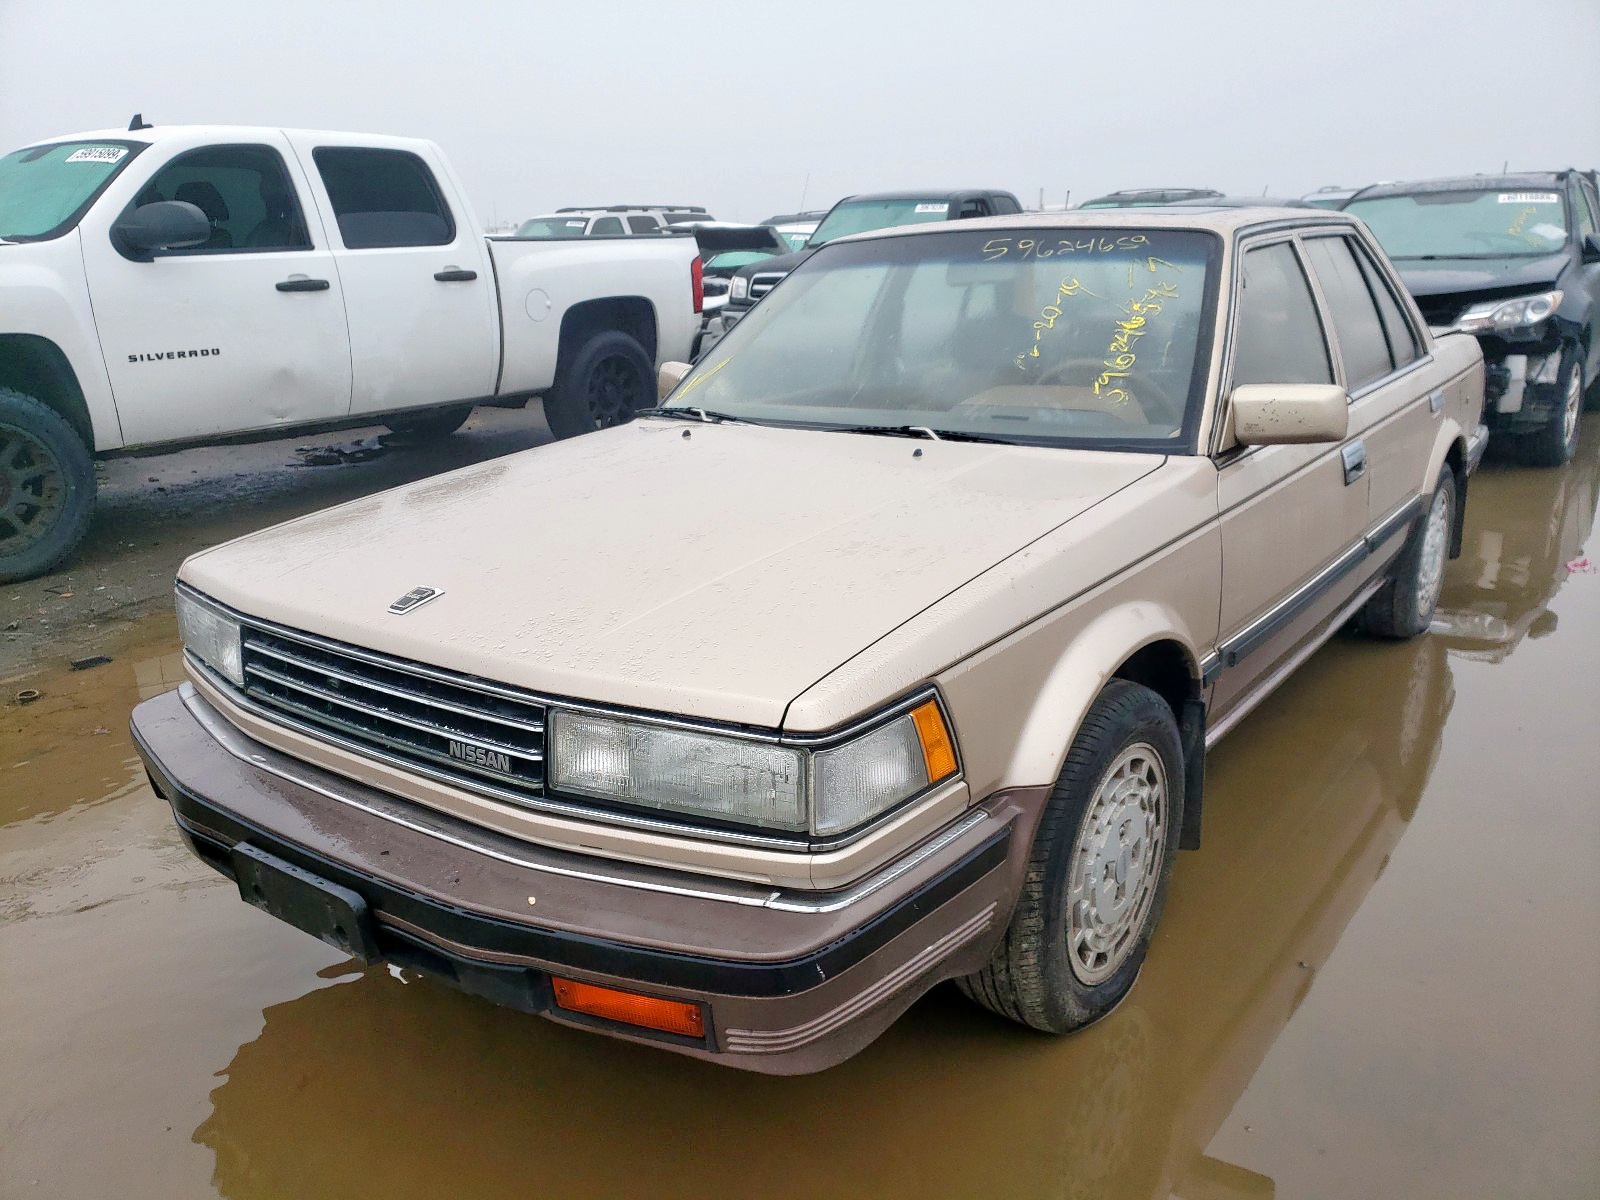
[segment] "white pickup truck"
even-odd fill
[[[35,576],[67,558],[88,527],[94,504],[94,457],[374,423],[418,435],[445,435],[459,427],[476,403],[515,406],[542,395],[549,426],[559,438],[618,423],[654,401],[656,365],[688,358],[703,299],[700,263],[693,240],[627,238],[559,241],[483,237],[460,184],[438,147],[427,141],[381,136],[236,127],[149,127],[136,118],[129,130],[71,134],[0,157],[0,583]]]

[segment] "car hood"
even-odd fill
[[[1560,254],[1527,258],[1482,259],[1394,260],[1406,288],[1417,298],[1531,290],[1543,286],[1553,286],[1568,264],[1568,255]]]
[[[550,694],[776,728],[793,698],[861,650],[1026,545],[1162,466],[1164,457],[945,442],[651,419],[478,465],[326,510],[200,553],[183,564],[181,580],[244,613],[384,653]],[[400,617],[387,612],[389,604],[419,585],[443,590],[440,597]]]

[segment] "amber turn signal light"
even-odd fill
[[[955,773],[957,766],[953,743],[937,702],[930,700],[912,710],[911,714],[924,756],[929,783],[935,783]]]
[[[699,1005],[687,1002],[657,998],[553,976],[552,985],[557,1005],[565,1010],[668,1033],[703,1039],[705,1033],[703,1010]]]

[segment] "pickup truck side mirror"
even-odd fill
[[[1335,385],[1242,385],[1234,388],[1230,398],[1235,437],[1243,445],[1297,444],[1335,442],[1345,438],[1348,428],[1348,395],[1345,389]]]
[[[1584,236],[1581,248],[1581,261],[1585,264],[1600,263],[1600,234],[1590,233]]]
[[[182,201],[156,201],[136,208],[122,216],[113,227],[113,232],[124,248],[132,253],[144,255],[156,250],[179,249],[202,245],[211,237],[211,227],[205,214],[197,205]]]
[[[669,361],[662,364],[658,373],[658,401],[665,400],[670,393],[674,390],[691,368],[692,364],[675,361]]]

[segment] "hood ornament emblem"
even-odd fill
[[[397,615],[404,615],[443,594],[444,590],[423,586],[410,590],[388,606],[388,612]]]

